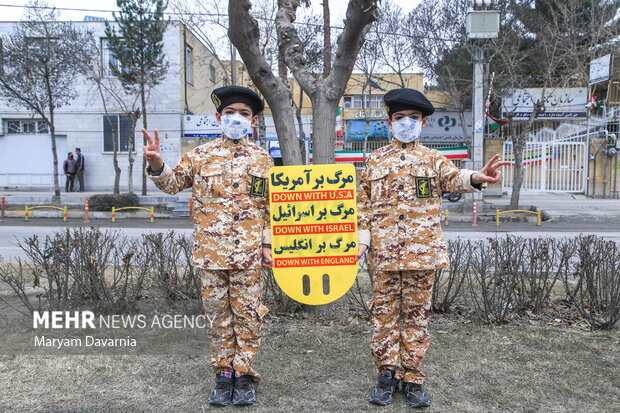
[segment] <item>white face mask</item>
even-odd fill
[[[248,134],[251,129],[251,125],[252,121],[246,118],[239,114],[234,114],[230,115],[223,115],[221,118],[221,124],[223,133],[227,136],[232,139],[239,139]]]
[[[422,122],[408,117],[404,117],[392,123],[392,131],[393,135],[397,140],[401,142],[406,143],[412,142],[419,138],[422,128]]]

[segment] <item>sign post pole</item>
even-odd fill
[[[90,223],[89,218],[89,211],[88,198],[85,198],[85,223]]]

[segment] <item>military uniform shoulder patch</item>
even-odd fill
[[[220,100],[215,93],[212,93],[211,96],[212,101],[217,109],[218,107],[219,109],[220,104],[221,106],[221,102]]]
[[[419,198],[428,198],[432,196],[431,185],[431,177],[415,177],[416,196]]]
[[[256,177],[258,176],[252,176],[252,181],[251,186],[250,195],[257,196],[264,196],[265,192],[266,178]]]

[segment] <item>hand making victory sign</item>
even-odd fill
[[[160,146],[160,140],[157,128],[154,130],[155,140],[154,142],[147,130],[143,128],[142,131],[147,140],[148,144],[147,146],[143,146],[144,155],[152,170],[156,171],[162,168],[164,164]]]
[[[485,183],[485,182],[491,184],[496,183],[501,177],[501,172],[497,169],[501,167],[512,163],[509,161],[496,161],[501,157],[497,153],[481,170],[473,174],[471,180],[474,185]],[[360,243],[358,252],[356,255],[356,261],[359,261],[366,251],[368,246]]]
[[[499,168],[503,166],[509,165],[512,163],[509,161],[503,161],[495,162],[500,158],[500,154],[496,154],[481,170],[475,173],[472,177],[472,183],[475,185],[481,184],[485,182],[491,184],[496,183],[501,177],[501,172],[497,170]]]
[[[142,132],[147,139],[148,145],[143,147],[144,155],[151,168],[151,170],[156,171],[162,168],[164,164],[161,152],[160,141],[158,130],[154,129],[155,140],[154,141],[146,129],[142,128]],[[271,254],[271,247],[262,247],[263,258],[262,265],[271,268],[275,264]]]

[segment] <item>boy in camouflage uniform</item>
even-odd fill
[[[215,386],[208,403],[225,406],[231,402],[238,405],[255,403],[254,384],[258,383],[260,376],[253,366],[253,360],[260,343],[262,319],[268,310],[261,302],[263,283],[261,265],[269,266],[273,264],[270,246],[270,221],[268,195],[268,174],[273,162],[268,152],[249,140],[247,135],[257,121],[257,114],[263,110],[263,102],[256,93],[247,88],[231,86],[215,89],[211,96],[217,110],[216,119],[222,124],[223,134],[220,138],[200,146],[185,154],[173,169],[163,163],[157,129],[154,143],[146,130],[142,130],[150,144],[144,147],[144,153],[148,162],[147,173],[158,188],[167,193],[174,194],[186,188],[192,188],[194,229],[193,265],[201,269],[204,309],[209,320],[213,320],[209,335],[212,352],[212,363],[216,376]]]
[[[359,260],[369,246],[368,264],[373,276],[373,302],[370,316],[374,327],[371,350],[379,376],[377,385],[370,397],[370,402],[381,405],[392,403],[392,395],[401,379],[408,404],[415,407],[429,406],[430,402],[422,386],[424,378],[420,365],[430,342],[428,326],[435,269],[448,266],[448,254],[441,228],[441,195],[443,191],[464,192],[483,191],[488,183],[497,182],[502,174],[496,169],[508,162],[496,162],[498,154],[480,171],[460,170],[438,151],[427,148],[418,142],[418,138],[434,108],[421,92],[410,89],[397,89],[386,93],[384,100],[388,113],[387,122],[394,136],[390,144],[373,152],[366,161],[361,176],[358,202]]]

